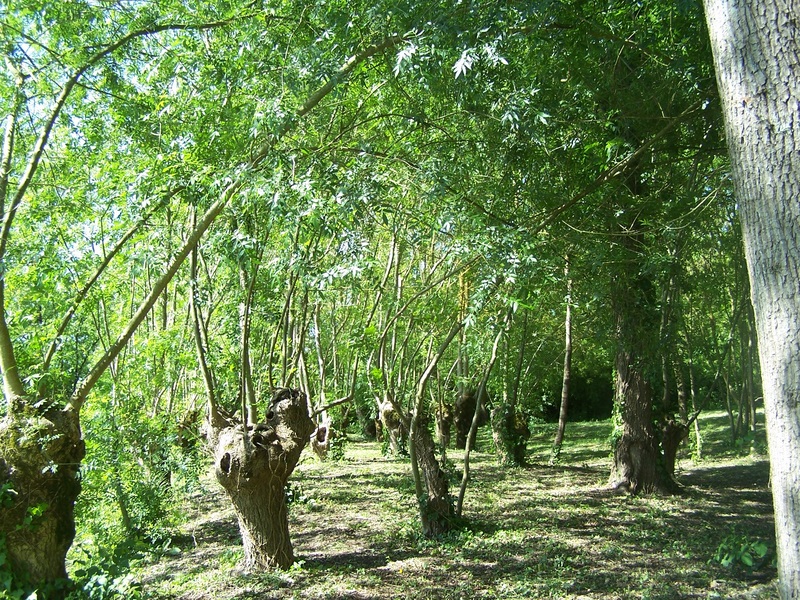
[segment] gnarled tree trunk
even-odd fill
[[[286,483],[315,427],[308,414],[306,396],[298,390],[280,389],[275,394],[269,406],[265,421],[247,428],[246,434],[241,424],[229,426],[215,431],[215,475],[231,500],[238,519],[244,550],[243,569],[250,570],[290,567],[295,562],[289,534],[285,490]]]
[[[407,429],[403,423],[394,405],[388,399],[378,405],[380,422],[387,437],[390,451],[392,455],[399,456],[407,453],[405,446],[404,440],[407,433]]]
[[[447,477],[440,467],[436,457],[436,449],[434,441],[428,427],[424,425],[414,429],[411,447],[415,453],[418,466],[425,484],[423,496],[419,498],[420,506],[420,517],[423,533],[426,537],[434,537],[442,534],[450,530],[452,526],[453,510]]]
[[[653,287],[640,263],[643,249],[643,231],[639,222],[635,219],[620,238],[621,262],[612,287],[612,303],[615,321],[616,352],[615,359],[616,380],[615,387],[615,410],[620,422],[616,435],[610,481],[615,488],[628,490],[631,494],[656,492],[669,493],[677,489],[677,485],[665,467],[660,445],[660,435],[656,432],[653,420],[653,391],[647,376],[657,373],[659,363],[652,340],[658,340],[659,324],[654,309]],[[638,187],[629,183],[635,192]],[[636,181],[635,173],[629,181]]]
[[[78,473],[85,450],[76,413],[71,410],[56,410],[42,417],[27,409],[19,413],[13,413],[0,421],[0,484],[6,487],[0,499],[0,536],[5,537],[6,560],[20,583],[30,582],[35,588],[66,577],[65,557],[75,535],[74,505],[81,488]]]
[[[523,466],[526,462],[526,453],[527,443],[531,434],[524,417],[513,405],[503,403],[494,408],[491,412],[491,424],[494,443],[499,462],[507,466]]]

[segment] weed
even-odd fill
[[[73,571],[73,577],[78,588],[68,596],[68,600],[86,600],[134,599],[141,598],[141,585],[130,571],[131,561],[140,555],[141,547],[137,548],[137,541],[129,540],[110,548],[95,546],[86,543],[78,545],[73,560],[73,566],[79,567]]]
[[[769,547],[765,542],[759,539],[752,540],[742,535],[730,534],[720,544],[713,558],[714,561],[727,568],[742,568],[746,570],[756,570],[762,567],[767,561],[769,557]]]

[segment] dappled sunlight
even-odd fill
[[[391,598],[528,597],[637,598],[644,594],[665,598],[698,596],[772,598],[774,572],[769,565],[757,571],[725,569],[712,561],[716,549],[731,533],[772,542],[772,520],[767,461],[747,457],[694,464],[686,457],[680,478],[684,491],[681,495],[628,497],[607,487],[609,457],[605,447],[609,423],[574,424],[559,465],[534,464],[510,469],[499,466],[487,440],[472,457],[472,481],[465,500],[465,525],[439,540],[426,540],[420,532],[408,461],[384,458],[377,443],[350,441],[343,461],[323,463],[305,454],[291,482],[298,500],[290,505],[290,527],[298,563],[268,589],[273,598]],[[245,578],[233,586],[226,574],[234,570],[239,545],[237,523],[217,492],[198,498],[197,512],[176,542],[182,552],[144,568],[146,587],[157,597],[203,598],[245,598],[243,588],[260,589],[258,580]],[[550,437],[544,434],[531,445],[532,456],[543,456]],[[460,454],[450,450],[453,472],[460,472]],[[196,589],[201,577],[207,589],[204,595]],[[179,582],[173,577],[176,569],[183,573]],[[578,464],[568,462],[569,457],[581,457]]]

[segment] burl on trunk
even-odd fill
[[[243,569],[248,570],[290,567],[295,560],[289,535],[285,488],[288,479],[298,462],[300,455],[315,427],[309,416],[306,396],[299,389],[280,389],[273,396],[264,421],[247,427],[246,435],[241,423],[215,430],[215,474],[232,501],[238,520],[243,542],[244,552]]]

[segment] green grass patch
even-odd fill
[[[241,552],[236,520],[222,493],[209,479],[204,493],[186,506],[187,521],[182,527],[180,552],[134,566],[132,571],[146,597],[191,600],[257,598],[664,598],[774,598],[773,527],[767,463],[763,456],[743,454],[726,441],[726,414],[701,415],[708,460],[695,464],[688,446],[678,454],[678,476],[686,491],[682,495],[630,497],[614,493],[606,487],[610,466],[608,438],[612,426],[609,421],[570,424],[558,466],[548,467],[553,430],[548,424],[539,426],[529,445],[531,465],[523,468],[504,469],[497,464],[486,430],[479,436],[479,450],[472,455],[472,479],[464,504],[464,525],[439,540],[427,540],[420,533],[408,461],[383,458],[379,444],[349,439],[343,460],[321,463],[308,452],[293,477],[293,486],[304,499],[290,506],[290,527],[298,563],[287,572],[243,575],[236,571]],[[461,453],[449,448],[454,471],[461,470]]]

